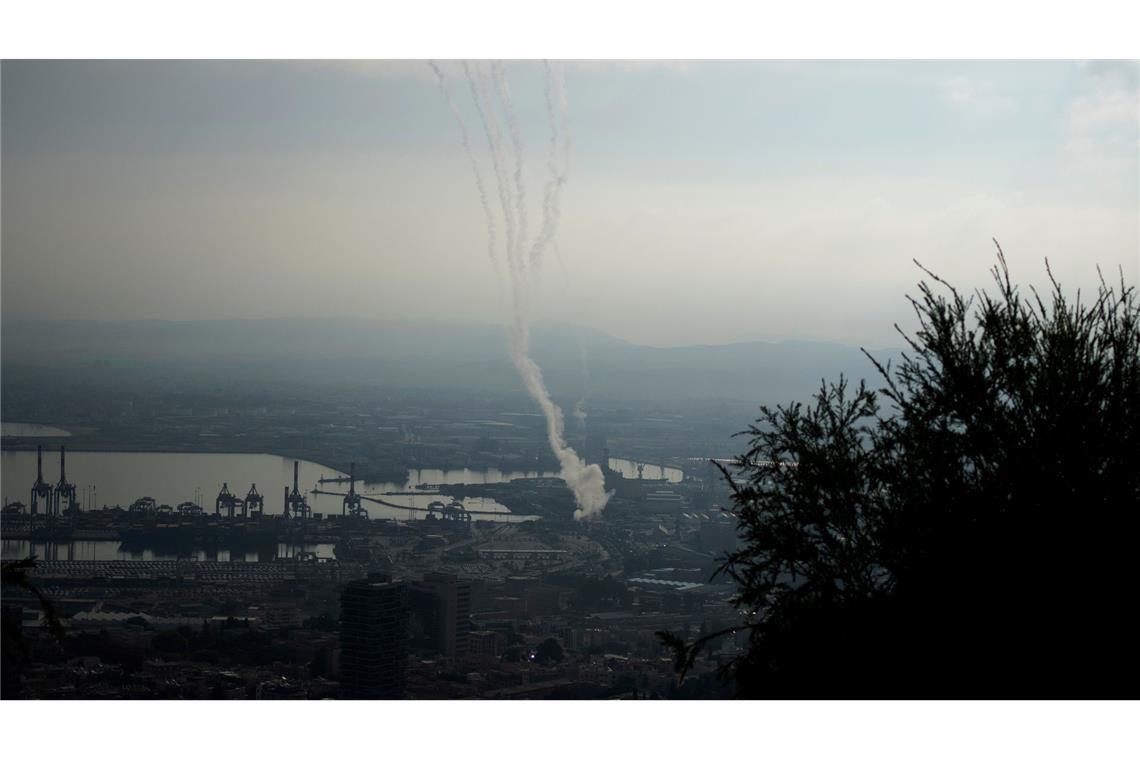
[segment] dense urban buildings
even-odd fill
[[[648,464],[609,458],[609,445],[627,440],[613,426],[614,439],[596,433],[593,460],[604,465],[606,488],[615,494],[602,521],[575,522],[571,497],[557,477],[516,475],[494,482],[484,473],[421,475],[423,482],[406,495],[380,493],[364,479],[354,486],[372,512],[370,519],[340,514],[345,477],[328,476],[325,483],[293,482],[297,467],[288,459],[279,468],[281,481],[241,487],[240,471],[218,494],[171,507],[147,496],[125,504],[91,503],[89,483],[79,479],[80,509],[58,514],[31,513],[22,500],[10,500],[2,514],[5,560],[37,556],[22,572],[28,584],[4,584],[5,631],[24,646],[5,647],[4,694],[29,698],[494,698],[498,699],[723,696],[727,688],[714,673],[744,641],[722,641],[680,684],[658,631],[692,636],[732,624],[731,585],[709,582],[719,551],[731,545],[732,525],[723,512],[726,490],[705,465],[655,455]],[[22,494],[37,481],[37,444],[45,473],[61,459],[58,444],[6,435],[6,488],[17,470],[26,476]],[[67,473],[85,473],[92,453],[68,446]],[[420,424],[414,445],[430,445],[437,433],[430,424]]]

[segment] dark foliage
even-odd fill
[[[7,699],[19,697],[21,691],[21,679],[24,665],[31,660],[31,653],[22,628],[22,609],[16,606],[5,608],[2,625],[2,643],[0,647],[1,668],[0,679],[0,697]],[[26,592],[34,596],[44,615],[43,623],[58,642],[63,642],[65,634],[61,621],[52,603],[31,580],[28,572],[35,568],[36,556],[18,560],[4,561],[0,566],[0,584],[5,595],[14,591]]]
[[[189,641],[176,631],[163,631],[156,634],[152,641],[152,646],[157,652],[174,655],[187,653],[190,649]]]
[[[55,637],[62,640],[64,633],[62,624],[51,602],[30,579],[29,571],[35,568],[37,559],[34,555],[24,559],[4,561],[0,567],[0,585],[13,590],[17,589],[31,593],[36,599],[44,614],[44,624]]]
[[[1113,696],[1134,691],[1138,669],[1135,626],[1137,517],[1140,506],[1140,308],[1133,287],[1101,285],[1091,304],[1067,297],[1050,272],[1052,293],[1024,295],[1012,284],[999,247],[995,296],[981,291],[968,298],[928,271],[913,305],[920,324],[897,368],[875,364],[886,387],[879,391],[825,383],[811,405],[765,408],[746,432],[750,446],[724,471],[733,489],[742,547],[726,557],[722,569],[740,585],[735,601],[751,639],[747,654],[729,667],[741,696]],[[712,633],[692,644],[665,634],[683,674]]]
[[[541,665],[548,665],[562,662],[564,658],[563,648],[558,640],[553,638],[548,638],[539,644],[535,651],[535,661]]]

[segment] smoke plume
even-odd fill
[[[509,87],[501,62],[493,62],[492,73],[503,108],[511,138],[515,160],[514,179],[516,208],[518,223],[518,240],[523,242],[527,237],[528,231],[524,174],[524,156],[520,132],[514,110]]]
[[[577,330],[577,339],[583,384],[583,394],[570,414],[577,420],[579,431],[585,433],[587,417],[585,406],[590,394],[591,379],[590,375],[587,348],[581,330]]]
[[[585,404],[586,400],[583,396],[575,405],[571,413],[572,416],[577,420],[579,431],[584,431],[586,424],[588,415],[585,409]]]
[[[463,67],[479,117],[489,144],[493,172],[495,177],[506,230],[506,242],[508,265],[511,270],[512,280],[516,276],[511,258],[515,245],[515,223],[513,210],[510,201],[510,188],[504,181],[502,159],[501,139],[497,121],[492,112],[488,114],[486,90],[484,75],[478,71],[474,76],[467,62],[463,62]]]
[[[565,124],[565,96],[560,67],[544,64],[544,92],[551,133],[547,166],[549,176],[544,187],[541,225],[533,240],[528,242],[524,148],[505,71],[499,62],[490,65],[490,74],[498,100],[498,109],[488,95],[487,72],[464,61],[463,68],[474,105],[486,137],[506,234],[505,250],[512,297],[512,325],[509,344],[511,358],[528,392],[538,404],[545,418],[549,444],[560,464],[560,473],[576,501],[575,519],[593,518],[601,513],[612,494],[605,491],[604,474],[598,465],[587,465],[566,442],[562,410],[552,399],[544,383],[541,370],[529,355],[529,323],[531,290],[539,273],[545,248],[553,241],[559,220],[561,190],[566,181],[570,140]],[[459,110],[451,98],[440,70],[432,63],[444,94],[460,127],[463,144],[472,162],[493,248],[496,239],[494,218]],[[500,127],[496,112],[499,108],[504,115],[514,155],[514,177],[508,178]],[[580,422],[585,421],[580,402],[574,411]]]
[[[496,261],[495,253],[497,246],[497,235],[495,218],[490,206],[481,170],[472,150],[465,121],[447,86],[445,77],[439,66],[433,61],[429,61],[429,65],[438,79],[439,87],[460,130],[462,146],[466,155],[470,161],[481,206],[484,212],[488,233],[488,254],[492,262]]]
[[[547,165],[550,176],[544,188],[543,209],[543,226],[530,251],[530,264],[537,268],[541,263],[541,258],[544,248],[553,238],[559,219],[561,190],[566,181],[570,144],[569,133],[565,125],[565,93],[560,69],[552,69],[550,62],[544,62],[544,95],[551,132]],[[559,139],[562,135],[562,160],[559,162]]]

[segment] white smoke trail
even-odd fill
[[[550,177],[545,186],[543,204],[543,225],[530,250],[529,263],[534,268],[540,266],[544,249],[554,235],[559,221],[561,190],[566,181],[570,143],[565,124],[565,99],[561,68],[552,66],[544,61],[544,92],[548,117],[551,129],[551,136],[548,166]],[[558,160],[559,134],[563,136],[563,157],[561,167]]]
[[[603,472],[598,465],[587,465],[566,442],[562,410],[554,403],[543,381],[541,370],[529,355],[529,290],[542,259],[542,251],[553,238],[557,228],[561,187],[565,182],[569,141],[565,128],[559,129],[559,116],[564,124],[565,100],[560,75],[552,77],[550,65],[546,65],[546,101],[553,135],[551,139],[550,177],[544,194],[542,227],[529,249],[529,258],[522,255],[526,245],[526,219],[522,143],[505,74],[498,64],[492,65],[492,72],[515,151],[514,188],[506,178],[500,129],[486,89],[486,74],[476,67],[474,74],[465,61],[463,68],[489,145],[500,204],[506,229],[506,252],[513,297],[513,324],[509,345],[511,358],[528,392],[540,406],[545,418],[549,444],[560,464],[560,474],[573,494],[577,506],[574,513],[576,519],[591,518],[601,513],[612,494],[606,492]],[[558,162],[559,135],[561,130],[564,155],[562,166]]]
[[[462,147],[470,162],[474,177],[481,206],[484,212],[488,231],[488,254],[492,262],[496,260],[495,252],[497,245],[497,233],[494,215],[490,206],[482,174],[471,147],[467,127],[460,111],[453,99],[447,86],[445,77],[439,66],[433,61],[428,61],[429,65],[436,75],[441,90],[460,130]]]
[[[550,240],[550,246],[555,256],[555,260],[558,264],[562,277],[562,282],[564,291],[570,288],[571,282],[565,263],[562,257],[560,248],[556,239]]]
[[[578,426],[580,432],[584,432],[586,425],[588,415],[585,408],[586,397],[581,397],[570,414],[576,419]]]
[[[580,330],[576,334],[579,350],[579,354],[583,386],[583,395],[576,404],[571,414],[577,420],[579,432],[585,432],[587,417],[585,405],[590,395],[591,378],[589,368],[587,348]]]
[[[509,87],[501,63],[493,62],[491,69],[499,97],[506,119],[511,138],[515,159],[514,177],[516,196],[516,207],[518,226],[517,242],[521,245],[528,235],[528,229],[526,207],[526,194],[524,176],[524,155],[520,131],[514,110]]]
[[[490,150],[493,170],[496,180],[499,198],[505,223],[508,267],[513,282],[522,274],[518,271],[517,258],[513,256],[516,248],[515,234],[516,231],[512,205],[509,198],[510,189],[503,177],[501,139],[497,121],[487,106],[486,90],[481,71],[477,68],[474,77],[467,62],[463,61],[463,67],[475,105],[487,138]]]
[[[543,381],[541,370],[528,354],[529,331],[525,322],[518,322],[512,334],[511,347],[512,358],[530,394],[539,404],[546,419],[549,445],[560,463],[560,475],[573,493],[577,507],[574,513],[575,519],[591,518],[600,514],[612,496],[612,492],[606,492],[603,472],[597,464],[587,465],[565,441],[562,410],[552,401]]]

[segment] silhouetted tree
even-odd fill
[[[535,661],[541,665],[552,664],[561,662],[564,658],[563,648],[557,639],[552,638],[548,638],[539,644],[535,651]]]
[[[168,654],[182,654],[188,652],[190,647],[186,639],[178,631],[163,631],[156,634],[152,641],[152,646],[156,651]]]
[[[1068,298],[1049,271],[1052,292],[1025,297],[1012,285],[1001,248],[993,274],[998,292],[965,296],[929,271],[913,304],[920,324],[896,368],[873,361],[886,387],[879,390],[825,382],[811,405],[762,407],[760,417],[746,432],[749,448],[723,471],[732,488],[741,547],[725,557],[721,570],[738,582],[739,629],[750,630],[748,652],[728,667],[740,696],[981,696],[1110,696],[1133,688],[1138,674],[1135,623],[1137,514],[1140,507],[1140,307],[1132,287],[1101,285],[1091,304]],[[717,631],[689,643],[663,632],[683,675],[706,642],[729,631]]]
[[[0,687],[0,699],[18,698],[22,692],[21,681],[24,666],[31,658],[31,652],[23,633],[22,608],[17,606],[6,607],[3,614],[2,631]],[[3,588],[3,595],[15,591],[31,593],[44,614],[43,623],[59,643],[63,642],[65,633],[59,617],[52,603],[31,580],[29,573],[36,566],[36,557],[33,555],[25,559],[0,562],[0,584]]]

